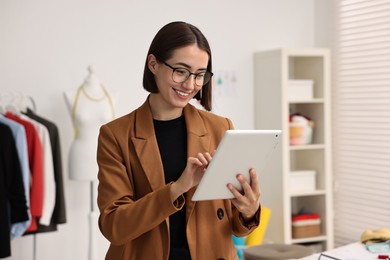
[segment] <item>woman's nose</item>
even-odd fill
[[[198,86],[195,83],[196,79],[195,81],[195,75],[191,75],[182,83],[184,87],[186,87],[188,89],[196,88]]]

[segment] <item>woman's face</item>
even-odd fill
[[[153,105],[157,105],[160,112],[162,111],[179,109],[182,110],[201,88],[202,87],[195,84],[195,76],[191,75],[187,80],[181,83],[178,83],[173,80],[173,69],[168,66],[180,69],[185,69],[195,74],[206,71],[209,59],[207,52],[204,51],[198,48],[196,44],[191,45],[175,50],[172,57],[170,59],[165,61],[166,64],[157,61],[153,55],[149,55],[149,67],[154,74],[156,83],[160,93],[152,94]]]

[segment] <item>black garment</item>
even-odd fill
[[[62,161],[61,154],[61,149],[59,132],[57,126],[52,122],[38,115],[30,109],[28,108],[25,114],[32,119],[44,125],[47,129],[49,134],[52,153],[54,173],[56,192],[56,198],[55,205],[52,216],[51,220],[50,225],[46,226],[38,224],[38,229],[35,231],[25,233],[27,234],[31,234],[48,232],[57,231],[57,225],[66,223],[66,213],[65,200],[63,180]]]
[[[7,125],[0,123],[0,258],[11,256],[10,235],[10,225],[13,223],[23,222],[29,219],[26,199],[20,162],[18,157],[16,143],[11,130]]]
[[[176,180],[180,177],[186,166],[187,158],[187,139],[186,126],[184,116],[182,116],[176,119],[165,121],[154,120],[154,126],[157,140],[163,165],[165,177],[165,182],[168,183]],[[184,206],[181,210],[170,216],[170,255],[169,260],[184,260],[191,259],[186,234],[186,207]]]

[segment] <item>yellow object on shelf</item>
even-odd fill
[[[266,230],[270,217],[271,213],[271,209],[262,206],[261,210],[260,221],[260,225],[253,231],[247,236],[245,244],[248,246],[261,245],[263,241],[263,240]]]

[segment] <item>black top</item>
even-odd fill
[[[165,182],[168,183],[175,181],[180,177],[186,166],[187,158],[187,139],[186,126],[184,116],[172,120],[164,121],[154,120],[154,126],[163,166],[165,178]],[[170,255],[169,260],[184,260],[191,259],[188,246],[186,234],[186,207],[184,206],[181,210],[170,216]]]

